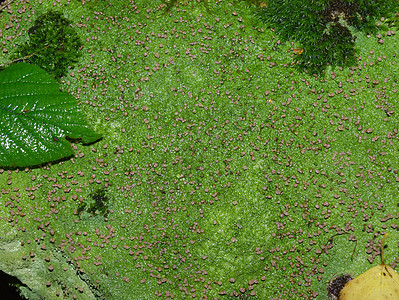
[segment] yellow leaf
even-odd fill
[[[381,243],[381,253],[382,263],[379,265],[370,269],[352,280],[346,283],[343,289],[341,290],[339,300],[384,300],[399,299],[399,274],[392,268],[384,263],[383,254],[383,247],[384,241],[388,234],[386,234]]]
[[[299,55],[303,53],[304,51],[304,49],[302,48],[298,49],[293,49],[294,54]]]
[[[384,300],[399,299],[399,274],[394,271],[390,266],[383,264],[372,268],[347,283],[341,291],[339,300]]]

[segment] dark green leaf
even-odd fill
[[[84,119],[84,115],[80,110],[75,99],[69,94],[65,92],[60,92],[58,84],[45,71],[34,65],[23,63],[18,63],[0,72],[0,166],[7,167],[21,167],[35,165],[64,158],[73,154],[71,146],[65,137],[82,140],[85,144],[97,141],[101,136],[90,129]]]

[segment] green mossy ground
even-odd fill
[[[282,42],[255,17],[255,6],[231,2],[209,3],[210,14],[202,3],[183,4],[166,15],[161,1],[130,3],[126,1],[67,2],[15,3],[2,13],[3,64],[12,56],[16,45],[25,42],[27,31],[37,16],[51,9],[61,11],[72,23],[84,45],[80,59],[63,80],[63,88],[77,98],[89,124],[105,138],[92,146],[74,145],[76,156],[71,160],[37,169],[0,171],[1,237],[4,254],[13,250],[7,244],[17,240],[23,242],[13,254],[0,259],[0,269],[17,277],[30,288],[29,297],[66,298],[76,295],[79,300],[91,297],[113,299],[145,299],[183,297],[234,299],[253,292],[252,299],[327,299],[326,287],[331,278],[342,273],[357,275],[380,262],[378,244],[384,232],[390,232],[385,255],[385,262],[398,263],[398,161],[397,81],[398,77],[397,36],[381,29],[382,38],[358,32],[355,46],[358,63],[351,68],[328,68],[324,75],[316,77],[297,70],[293,44]],[[34,269],[41,283],[29,283],[11,266],[25,264]],[[96,200],[97,191],[106,202]]]

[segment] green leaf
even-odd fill
[[[64,158],[73,154],[70,142],[65,138],[82,140],[83,143],[93,143],[102,137],[90,129],[84,119],[84,115],[79,108],[74,97],[65,92],[60,92],[59,85],[43,70],[37,66],[19,62],[0,72],[0,167],[23,167],[35,165]]]

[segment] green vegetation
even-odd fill
[[[361,31],[367,34],[376,32],[379,19],[383,17],[393,17],[398,10],[398,1],[394,0],[362,1],[342,0],[324,0],[314,1],[298,0],[290,1],[279,0],[275,1],[269,1],[259,10],[259,16],[285,41],[295,40],[304,51],[298,57],[298,66],[307,70],[312,74],[321,74],[327,65],[338,66],[354,66],[356,61],[355,46],[356,35],[354,30]]]
[[[109,213],[108,208],[108,203],[109,199],[106,195],[104,189],[98,189],[92,194],[90,194],[88,199],[80,205],[78,210],[78,214],[84,213],[85,212],[90,214],[85,216],[94,216],[100,214],[104,217],[107,217],[108,213]]]
[[[0,126],[2,130],[0,144],[0,167],[7,168],[21,168],[30,167],[67,158],[74,154],[70,142],[82,141],[87,144],[92,143],[100,139],[100,135],[91,130],[85,121],[82,113],[77,104],[76,99],[66,92],[60,92],[60,85],[43,70],[36,66],[24,63],[17,63],[4,70],[0,71]]]
[[[74,28],[70,26],[70,21],[63,16],[62,13],[55,11],[50,11],[37,18],[33,26],[28,29],[29,37],[27,42],[21,45],[16,52],[14,59],[24,57],[28,57],[28,62],[37,65],[58,79],[66,75],[68,71],[68,67],[74,65],[78,60],[81,55],[80,47],[83,45]]]
[[[19,279],[28,298],[129,299],[134,294],[139,299],[203,298],[212,299],[327,299],[327,285],[337,276],[345,274],[355,277],[379,262],[379,243],[385,232],[390,232],[384,258],[394,266],[399,259],[398,243],[397,184],[399,180],[397,107],[398,103],[398,36],[392,28],[377,27],[375,34],[353,29],[356,60],[351,67],[326,67],[320,76],[302,72],[292,63],[301,44],[293,39],[285,41],[256,16],[258,7],[241,2],[209,1],[210,15],[201,2],[181,3],[165,15],[165,1],[62,1],[56,6],[68,19],[84,45],[81,58],[61,81],[62,89],[75,97],[89,124],[104,137],[90,147],[72,143],[75,154],[71,159],[36,169],[0,169],[0,269]],[[46,1],[41,4],[31,0],[29,6],[14,1],[1,24],[4,61],[16,54],[13,45],[21,44],[28,35],[25,29],[54,4]]]
[[[166,6],[165,11],[165,12],[169,13],[172,9],[173,7],[178,5],[179,4],[187,5],[187,1],[171,0],[167,1],[165,1]],[[210,12],[208,2],[208,0],[200,0],[198,1],[203,3],[205,7],[207,12],[209,13]],[[194,2],[196,1],[191,1]],[[192,5],[194,5],[193,3]]]

